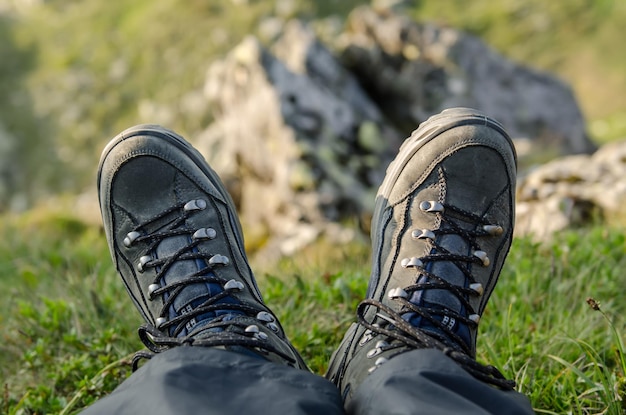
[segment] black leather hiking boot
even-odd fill
[[[99,197],[104,226],[112,258],[132,299],[147,323],[139,328],[140,339],[153,352],[160,352],[172,347],[184,345],[220,348],[250,354],[301,369],[307,369],[299,354],[288,341],[279,322],[263,301],[246,257],[241,229],[232,200],[217,175],[194,148],[177,134],[155,125],[138,125],[119,134],[104,149],[99,167],[98,182]],[[139,357],[149,357],[149,353],[142,353]]]
[[[388,168],[386,177],[378,192],[372,226],[373,266],[366,299],[357,308],[358,323],[352,325],[331,360],[327,377],[340,388],[346,405],[356,389],[367,376],[394,356],[414,349],[427,348],[440,349],[476,377],[503,388],[514,387],[494,367],[481,365],[474,360],[477,329],[481,316],[497,280],[510,246],[513,232],[516,170],[516,159],[513,143],[500,124],[475,110],[464,108],[454,108],[432,117],[421,125],[403,144],[396,158]]]

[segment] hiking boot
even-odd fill
[[[104,226],[112,258],[133,301],[147,322],[139,328],[139,338],[154,353],[183,345],[214,347],[254,355],[268,360],[302,369],[307,369],[300,356],[287,339],[277,318],[264,303],[246,257],[241,229],[232,200],[217,175],[194,148],[177,134],[155,125],[139,125],[122,132],[107,145],[103,152],[99,167],[98,182],[99,197]],[[137,357],[149,357],[150,353],[140,353]]]
[[[366,298],[357,308],[358,323],[352,324],[331,360],[327,377],[340,388],[346,404],[365,377],[396,355],[415,349],[426,348],[440,349],[476,377],[503,388],[514,387],[495,368],[478,364],[474,359],[477,329],[481,316],[497,280],[510,246],[513,232],[516,159],[513,143],[500,124],[475,110],[455,107],[425,121],[404,143],[391,165],[377,195],[372,224],[373,265]]]

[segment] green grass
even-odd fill
[[[0,412],[11,414],[49,413],[73,413],[109,392],[130,374],[129,357],[142,346],[134,333],[140,321],[113,268],[101,229],[64,215],[33,211],[26,216],[0,216],[0,325],[3,329],[0,345],[0,377],[4,382],[0,400]],[[626,388],[623,337],[626,332],[624,290],[626,283],[626,238],[621,230],[597,227],[561,233],[551,244],[538,244],[526,239],[516,239],[506,266],[483,319],[478,346],[480,361],[492,363],[518,382],[518,389],[529,396],[537,413],[560,414],[564,413],[581,414],[596,413],[623,414]],[[259,283],[266,299],[284,325],[291,339],[315,372],[323,374],[330,355],[353,318],[354,308],[365,292],[369,270],[369,248],[363,243],[335,246],[322,242],[259,273]],[[600,310],[593,310],[586,302],[590,296],[601,304]]]
[[[279,14],[314,19],[335,15],[344,18],[352,7],[366,1],[294,0],[292,10],[278,10],[277,2],[257,0],[239,4],[230,0],[173,0],[118,2],[52,0],[43,2],[20,15],[0,15],[0,123],[14,138],[9,160],[16,160],[8,189],[1,189],[0,209],[24,206],[29,201],[9,199],[17,188],[35,200],[63,189],[77,192],[93,182],[93,166],[97,164],[95,149],[124,127],[141,121],[161,122],[190,137],[210,124],[210,111],[191,112],[186,102],[188,92],[201,90],[207,67],[258,26],[263,17]],[[70,216],[34,210],[23,216],[0,215],[0,414],[73,413],[109,391],[130,373],[127,357],[142,346],[134,334],[140,320],[113,269],[102,231]],[[496,364],[529,396],[538,413],[622,413],[625,394],[623,343],[625,329],[626,243],[621,229],[595,228],[562,233],[552,243],[540,245],[525,239],[517,240],[483,321],[479,341],[479,360]],[[406,12],[417,20],[436,20],[474,33],[508,57],[555,73],[572,83],[589,121],[592,137],[601,143],[626,136],[625,108],[626,54],[616,53],[626,19],[626,3],[610,0],[557,2],[504,0],[500,1],[423,0],[410,5]],[[282,320],[290,337],[316,372],[323,373],[330,354],[354,316],[354,308],[365,291],[369,272],[368,247],[357,242],[341,248],[322,243],[257,274],[267,301]],[[585,301],[590,296],[601,303],[600,311],[591,309]],[[144,115],[141,108],[157,108],[158,120]]]

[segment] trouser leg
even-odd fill
[[[125,381],[113,392],[86,410],[83,414],[147,414],[151,415],[218,414],[222,415],[269,414],[312,414],[337,415],[344,414],[340,395],[335,385],[323,378],[312,373],[273,363],[240,353],[202,347],[178,347],[156,355]]]
[[[431,349],[419,349],[399,355],[380,366],[363,381],[346,410],[350,415],[381,414],[429,414],[482,414],[535,414],[527,397],[515,391],[505,391],[486,384],[473,377],[440,351]]]

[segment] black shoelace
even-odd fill
[[[133,370],[137,369],[139,361],[176,346],[189,345],[208,347],[220,347],[237,346],[247,348],[259,354],[270,352],[278,355],[289,362],[294,363],[294,359],[284,353],[267,341],[268,335],[257,328],[247,317],[258,318],[267,313],[262,307],[243,303],[236,298],[236,293],[244,289],[244,284],[235,279],[228,280],[218,277],[214,271],[219,267],[229,266],[229,259],[221,254],[208,254],[196,249],[203,241],[217,237],[216,231],[210,228],[193,229],[183,225],[189,216],[206,208],[207,202],[200,199],[176,205],[141,223],[128,234],[124,242],[127,247],[137,243],[146,243],[145,255],[141,257],[138,269],[141,274],[150,268],[156,268],[157,272],[150,285],[148,297],[151,301],[162,295],[167,298],[160,310],[157,325],[143,324],[138,331],[140,339],[149,350],[137,352],[133,360]],[[166,317],[177,296],[187,287],[197,283],[217,284],[223,287],[221,291],[213,295],[209,295],[198,305],[181,313],[170,319]],[[164,275],[176,262],[184,260],[204,260],[205,267],[172,283],[162,285]],[[190,242],[180,247],[177,251],[166,257],[155,259],[152,254],[164,239],[183,235],[187,236]],[[200,329],[181,336],[182,331],[197,317],[218,312],[226,312],[201,323]],[[161,226],[157,231],[150,232],[146,229],[155,222]],[[168,222],[169,216],[175,216],[172,220]],[[202,336],[197,337],[198,332],[202,332]]]
[[[430,238],[432,245],[431,254],[418,258],[403,259],[402,266],[415,268],[417,277],[426,276],[428,281],[390,290],[389,296],[392,300],[400,302],[401,308],[396,312],[392,308],[377,300],[367,299],[361,302],[357,309],[358,322],[367,329],[366,336],[371,336],[375,333],[385,336],[388,341],[377,341],[376,350],[367,357],[372,357],[385,350],[404,347],[419,349],[428,348],[439,349],[463,367],[468,373],[485,382],[504,389],[513,389],[516,382],[506,379],[495,366],[481,364],[472,358],[470,347],[461,337],[450,329],[437,315],[456,319],[474,329],[477,327],[478,315],[469,302],[468,297],[482,295],[483,287],[477,283],[471,273],[471,264],[489,266],[489,259],[476,242],[478,237],[499,235],[503,232],[501,227],[487,223],[483,218],[453,206],[436,202],[423,202],[420,206],[424,211],[439,214],[442,222],[440,229],[413,231],[416,239]],[[462,315],[452,310],[419,306],[409,300],[414,292],[431,289],[447,290],[458,298],[470,317]],[[468,288],[454,285],[437,275],[426,270],[425,264],[437,261],[446,261],[454,263],[469,282]],[[436,235],[452,234],[461,236],[469,242],[473,255],[461,255],[450,252],[443,247],[435,243]],[[425,330],[414,326],[402,317],[407,313],[414,313],[430,323],[437,330]],[[470,231],[458,225],[450,216],[460,217],[479,226]],[[370,307],[374,307],[378,310],[371,321],[366,320],[366,310]],[[452,215],[443,215],[444,210]]]

